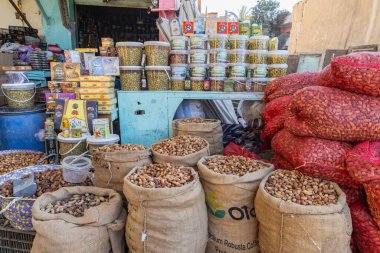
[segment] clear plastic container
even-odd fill
[[[233,64],[234,63],[248,63],[248,56],[249,51],[248,50],[236,49],[234,50],[230,50],[229,53],[229,63]]]
[[[171,90],[176,91],[184,91],[185,89],[185,77],[172,77],[171,80]]]
[[[210,35],[209,40],[211,50],[212,49],[228,49],[229,45],[228,36],[223,34],[213,34],[215,35]]]
[[[1,88],[4,95],[7,99],[9,108],[16,108],[18,109],[34,107],[35,101],[34,96],[35,98],[36,91],[35,84],[33,83],[22,83],[20,84],[2,84]]]
[[[82,134],[84,135],[80,138],[64,138],[60,133],[57,138],[57,139],[59,146],[59,152],[61,159],[62,160],[68,156],[79,155],[84,154],[87,150],[86,140],[88,136],[89,135]]]
[[[7,71],[5,72],[8,78],[8,83],[12,84],[29,83],[29,80],[27,76],[25,71]]]
[[[268,65],[268,77],[271,78],[275,78],[280,77],[286,75],[288,66],[287,64],[275,64],[273,65]]]
[[[147,66],[168,66],[170,47],[170,43],[166,42],[156,41],[148,41],[144,43],[145,50],[147,63]]]
[[[234,92],[246,92],[247,90],[246,84],[247,78],[245,77],[231,77],[233,78],[229,78],[233,81],[233,88]]]
[[[207,50],[191,50],[190,55],[190,63],[193,64],[206,64],[207,62],[207,58],[209,51]]]
[[[237,64],[230,64],[229,78],[230,77],[246,77],[247,73],[247,66],[248,65],[239,63]]]
[[[186,64],[172,64],[170,65],[172,73],[172,77],[186,77],[188,68],[188,65]]]
[[[191,90],[194,91],[203,91],[204,89],[204,82],[205,78],[203,77],[192,77],[190,78],[191,82]]]
[[[250,40],[250,49],[253,50],[268,50],[269,48],[269,40],[270,40],[269,36],[255,35],[257,36],[254,36],[250,37],[249,42]]]
[[[249,55],[249,63],[252,64],[268,64],[268,51],[266,50],[250,50]]]
[[[186,50],[190,47],[188,47],[189,43],[189,38],[185,36],[174,36],[170,38],[171,46],[172,50]]]
[[[207,50],[208,48],[208,36],[206,35],[199,34],[197,35],[193,35],[190,39],[190,47],[192,50],[195,49]]]
[[[188,63],[189,51],[185,50],[172,50],[170,53],[170,63],[173,64],[186,64]]]
[[[97,138],[94,136],[89,136],[86,141],[90,155],[93,155],[94,151],[99,148],[103,146],[108,145],[116,144],[120,141],[120,137],[116,134],[110,134],[108,138]]]
[[[226,77],[210,77],[210,90],[213,91],[217,91],[221,92],[224,91],[224,84]]]
[[[86,179],[90,174],[90,168],[92,167],[92,163],[90,159],[85,157],[73,156],[68,156],[63,159],[62,164],[62,171],[63,179],[67,182],[76,184],[84,182]]]
[[[210,63],[227,63],[228,61],[228,50],[222,49],[211,49],[210,52]]]
[[[140,66],[142,61],[143,50],[144,44],[139,42],[117,42],[116,45],[116,49],[118,53],[118,56],[120,60],[120,66]]]
[[[231,35],[229,39],[230,43],[230,48],[231,50],[236,49],[248,49],[249,41],[249,37],[245,35]]]
[[[251,81],[252,84],[251,89],[252,92],[264,92],[265,90],[266,85],[270,82],[271,79],[267,78],[252,78]]]
[[[136,91],[141,90],[141,79],[143,67],[139,66],[120,66],[120,73],[121,89],[125,91]]]
[[[204,78],[206,76],[209,66],[206,64],[191,64],[190,67],[190,76],[193,77],[202,77]]]
[[[209,73],[211,77],[224,77],[226,76],[226,72],[227,64],[223,64],[217,63],[219,64],[210,64],[210,69]]]
[[[169,66],[146,66],[145,69],[147,80],[148,90],[155,91],[165,90],[169,90],[170,79],[171,71],[171,67]]]
[[[268,65],[266,64],[251,64],[250,66],[249,64],[250,73],[251,77],[266,77],[268,72]]]
[[[288,55],[288,51],[284,50],[279,50],[275,51],[270,51],[269,54],[269,64],[287,64]]]

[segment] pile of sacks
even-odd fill
[[[380,185],[380,53],[374,53],[362,52],[334,58],[331,64],[319,73],[298,73],[279,78],[269,84],[265,92],[265,100],[267,104],[262,112],[265,120],[265,126],[261,139],[271,144],[272,148],[276,153],[272,161],[278,168],[290,170],[297,169],[306,174],[335,182],[340,185],[347,195],[347,202],[350,207],[354,231],[353,238],[361,252],[380,252]]]

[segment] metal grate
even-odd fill
[[[29,253],[31,250],[33,242],[35,235],[35,231],[23,231],[12,228],[8,223],[8,221],[4,219],[0,219],[0,253]]]

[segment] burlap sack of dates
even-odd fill
[[[204,139],[209,142],[210,148],[210,155],[222,154],[224,149],[223,144],[223,131],[220,120],[212,119],[202,119],[202,123],[187,123],[186,120],[192,120],[190,119],[180,119],[178,120],[174,120],[172,123],[173,136],[184,135],[191,135],[198,136]]]
[[[43,194],[36,200],[32,208],[32,220],[33,226],[36,231],[36,236],[33,242],[32,253],[50,253],[54,252],[65,253],[83,253],[87,252],[98,253],[108,253],[112,249],[112,253],[124,253],[125,243],[123,236],[124,232],[126,216],[126,212],[122,207],[122,199],[120,195],[113,190],[94,187],[88,187],[78,186],[76,187],[66,187],[54,192]],[[40,209],[50,204],[59,200],[68,199],[75,194],[84,194],[91,193],[100,196],[109,196],[109,201],[88,209],[84,212],[84,216],[80,217],[76,217],[67,213],[52,214]]]
[[[151,157],[151,153],[149,149],[132,151],[126,150],[119,150],[112,152],[105,152],[101,149],[97,149],[94,153],[92,161],[95,173],[94,172],[95,180],[95,186],[104,188],[108,188],[113,189],[121,193],[123,190],[124,178],[134,167],[152,163]]]
[[[208,224],[209,238],[206,253],[213,253],[223,252],[234,253],[242,252],[251,253],[259,253],[258,238],[258,222],[256,218],[254,207],[254,200],[261,180],[274,169],[273,165],[257,161],[266,167],[253,173],[248,173],[243,176],[220,174],[209,169],[204,163],[206,160],[216,156],[202,158],[198,163],[198,171],[200,175],[203,188],[205,192],[208,212]]]
[[[265,185],[271,173],[264,178],[261,183],[255,201],[255,209],[260,228],[259,231],[259,237],[260,253],[267,253],[277,252],[288,253],[314,252],[333,253],[338,252],[343,253],[347,253],[351,252],[350,243],[352,228],[350,212],[346,203],[346,196],[336,183],[333,184],[338,195],[337,203],[323,206],[308,205],[310,206],[297,204],[289,201],[284,201],[278,198],[271,196],[265,189]]]
[[[132,253],[201,253],[205,252],[208,237],[207,232],[207,214],[205,202],[204,192],[196,172],[191,168],[194,180],[188,184],[180,187],[170,188],[144,188],[131,183],[127,178],[140,168],[136,167],[125,178],[124,193],[128,201],[128,217],[126,227],[126,239],[129,250]]]

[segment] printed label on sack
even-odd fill
[[[210,233],[209,234],[209,240],[213,242],[212,249],[211,247],[212,252],[221,253],[228,253],[232,251],[230,250],[237,251],[252,251],[252,249],[258,250],[259,245],[258,247],[259,242],[257,239],[255,240],[244,243],[240,243],[232,242],[227,239],[223,238],[219,238],[214,235]]]

